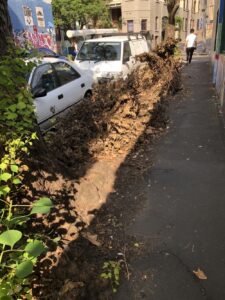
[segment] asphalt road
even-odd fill
[[[148,200],[145,207],[140,214],[136,216],[134,223],[127,228],[127,233],[148,240],[154,240],[154,247],[141,256],[131,262],[132,278],[129,282],[123,282],[114,299],[119,300],[147,299],[152,300],[199,300],[203,299],[220,300],[225,300],[225,133],[224,127],[216,104],[215,91],[212,85],[212,76],[210,72],[210,63],[207,57],[194,57],[192,64],[183,67],[184,90],[169,104],[170,128],[167,133],[156,146],[154,158],[154,166],[147,171],[144,176],[146,186],[148,186]],[[199,268],[202,270],[208,279],[202,280],[197,278],[192,271]]]

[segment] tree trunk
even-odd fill
[[[175,36],[175,26],[171,24],[167,24],[165,34],[165,41],[169,38],[174,38]]]
[[[169,0],[167,5],[168,15],[168,23],[166,29],[165,35],[165,39],[170,38],[174,38],[175,36],[175,16],[179,8],[179,0]]]
[[[4,54],[6,52],[8,44],[8,40],[11,36],[12,38],[12,28],[10,18],[8,11],[8,0],[1,0],[0,3],[0,44],[0,56]]]

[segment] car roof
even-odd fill
[[[126,36],[111,36],[109,37],[105,37],[90,39],[89,39],[84,42],[106,42],[108,41],[115,42],[128,41],[128,37]]]
[[[37,64],[38,65],[44,64],[47,63],[62,62],[69,62],[61,58],[49,57],[33,57],[26,60],[28,62],[33,62]]]
[[[102,37],[91,39],[86,40],[85,42],[108,42],[106,41],[111,42],[109,41],[114,42],[120,42],[132,40],[137,40],[141,39],[145,39],[145,37],[141,35],[138,36],[138,39],[137,39],[137,35],[134,34],[132,35],[133,34],[129,35],[129,38],[128,35],[116,36]]]
[[[54,51],[48,48],[44,47],[38,47],[40,48],[35,48],[33,49],[42,50],[46,50],[54,53]]]

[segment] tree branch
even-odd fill
[[[177,11],[179,8],[179,2],[177,2],[169,12],[169,8],[168,10],[169,16],[169,24],[174,25],[175,25],[175,16],[177,12]]]

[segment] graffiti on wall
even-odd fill
[[[24,30],[24,31],[16,33],[14,33],[14,38],[16,45],[17,45],[23,48],[39,48],[43,47],[48,48],[53,50],[54,48],[54,41],[52,35],[47,33],[39,33],[36,31],[32,32]]]
[[[23,6],[23,11],[24,15],[25,25],[29,26],[33,26],[34,24],[33,20],[32,11],[28,6]]]
[[[41,7],[35,7],[37,19],[38,25],[40,27],[45,27],[45,22],[43,8]]]

